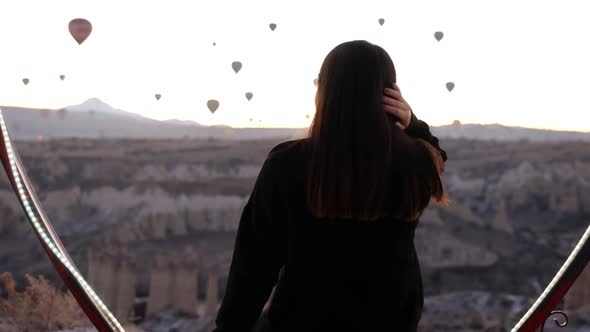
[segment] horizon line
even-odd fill
[[[225,124],[217,124],[205,125],[194,120],[174,118],[166,119],[156,119],[137,113],[115,108],[99,99],[100,98],[90,98],[87,100],[96,99],[112,108],[113,110],[130,114],[154,121],[161,122],[175,121],[186,122],[208,128],[223,127],[234,129],[288,129],[297,130],[308,129],[310,126],[302,127],[236,127]],[[514,125],[506,125],[498,122],[490,123],[464,123],[459,120],[461,124],[457,125],[453,123],[438,125],[429,125],[430,128],[434,128],[454,126],[460,127],[465,125],[476,126],[500,126],[510,128],[516,128],[536,130],[546,131],[575,133],[586,134],[590,134],[590,130],[586,131],[570,129],[556,129],[540,127],[529,127]],[[70,107],[80,106],[78,105],[72,105],[59,108],[31,108],[23,106],[11,105],[0,105],[0,110],[3,107],[17,108],[29,110],[46,110],[56,112],[56,111],[65,110]],[[72,112],[87,112],[90,110],[80,110]],[[97,111],[106,114],[109,112]]]

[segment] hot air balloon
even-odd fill
[[[216,44],[217,43],[213,42],[213,46],[216,46]]]
[[[306,114],[306,118],[309,119],[310,115],[308,114]]]
[[[212,113],[213,113],[217,110],[219,106],[219,102],[216,100],[210,100],[207,102],[207,106],[211,112]]]
[[[254,119],[250,118],[250,122],[254,121],[252,120]]]
[[[385,19],[381,18],[378,20],[380,25],[382,26],[384,24],[384,20]]]
[[[434,33],[434,36],[436,40],[440,42],[440,41],[443,37],[444,36],[443,32],[439,31],[438,31]]]
[[[241,70],[242,66],[242,63],[238,61],[234,61],[232,64],[232,66],[233,70],[237,73]]]
[[[248,101],[250,101],[253,96],[254,95],[250,92],[247,92],[245,95]]]
[[[65,79],[65,75],[61,75],[59,76],[60,80],[64,81],[63,80]]]
[[[70,21],[69,25],[69,29],[70,33],[75,40],[78,44],[82,44],[87,38],[90,34],[92,30],[92,26],[90,22],[85,19],[81,18],[77,18]]]
[[[155,98],[159,101],[161,97],[161,94],[155,94]]]
[[[277,25],[275,23],[271,23],[270,25],[269,23],[269,26],[272,32],[273,31],[274,31]]]
[[[453,82],[447,82],[446,85],[447,90],[450,92],[454,89],[455,85]]]
[[[29,83],[29,79],[27,78],[23,78],[22,80],[25,86],[26,85]]]

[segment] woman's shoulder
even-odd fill
[[[268,154],[263,163],[259,176],[259,178],[268,179],[272,179],[271,182],[299,179],[301,177],[299,169],[302,169],[304,157],[303,154],[305,144],[308,140],[305,138],[284,141],[274,146]]]
[[[305,138],[293,139],[281,142],[273,147],[269,153],[268,156],[269,159],[290,159],[299,156],[304,152],[308,142],[309,142],[309,138]]]

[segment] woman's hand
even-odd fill
[[[395,122],[396,125],[402,129],[406,129],[410,125],[412,111],[409,105],[402,96],[399,88],[396,83],[392,83],[394,88],[395,89],[385,88],[384,93],[382,100],[383,106],[385,111],[390,113],[397,117],[400,120]]]

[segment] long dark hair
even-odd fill
[[[306,205],[313,216],[319,218],[354,218],[364,220],[374,220],[388,215],[407,221],[417,220],[434,196],[437,202],[448,204],[440,175],[444,169],[444,163],[438,151],[424,140],[411,137],[394,124],[394,118],[383,110],[382,101],[383,91],[389,82],[396,82],[396,71],[392,60],[383,48],[363,40],[356,40],[340,44],[326,56],[317,79],[316,113],[308,132],[310,150],[306,173]]]

